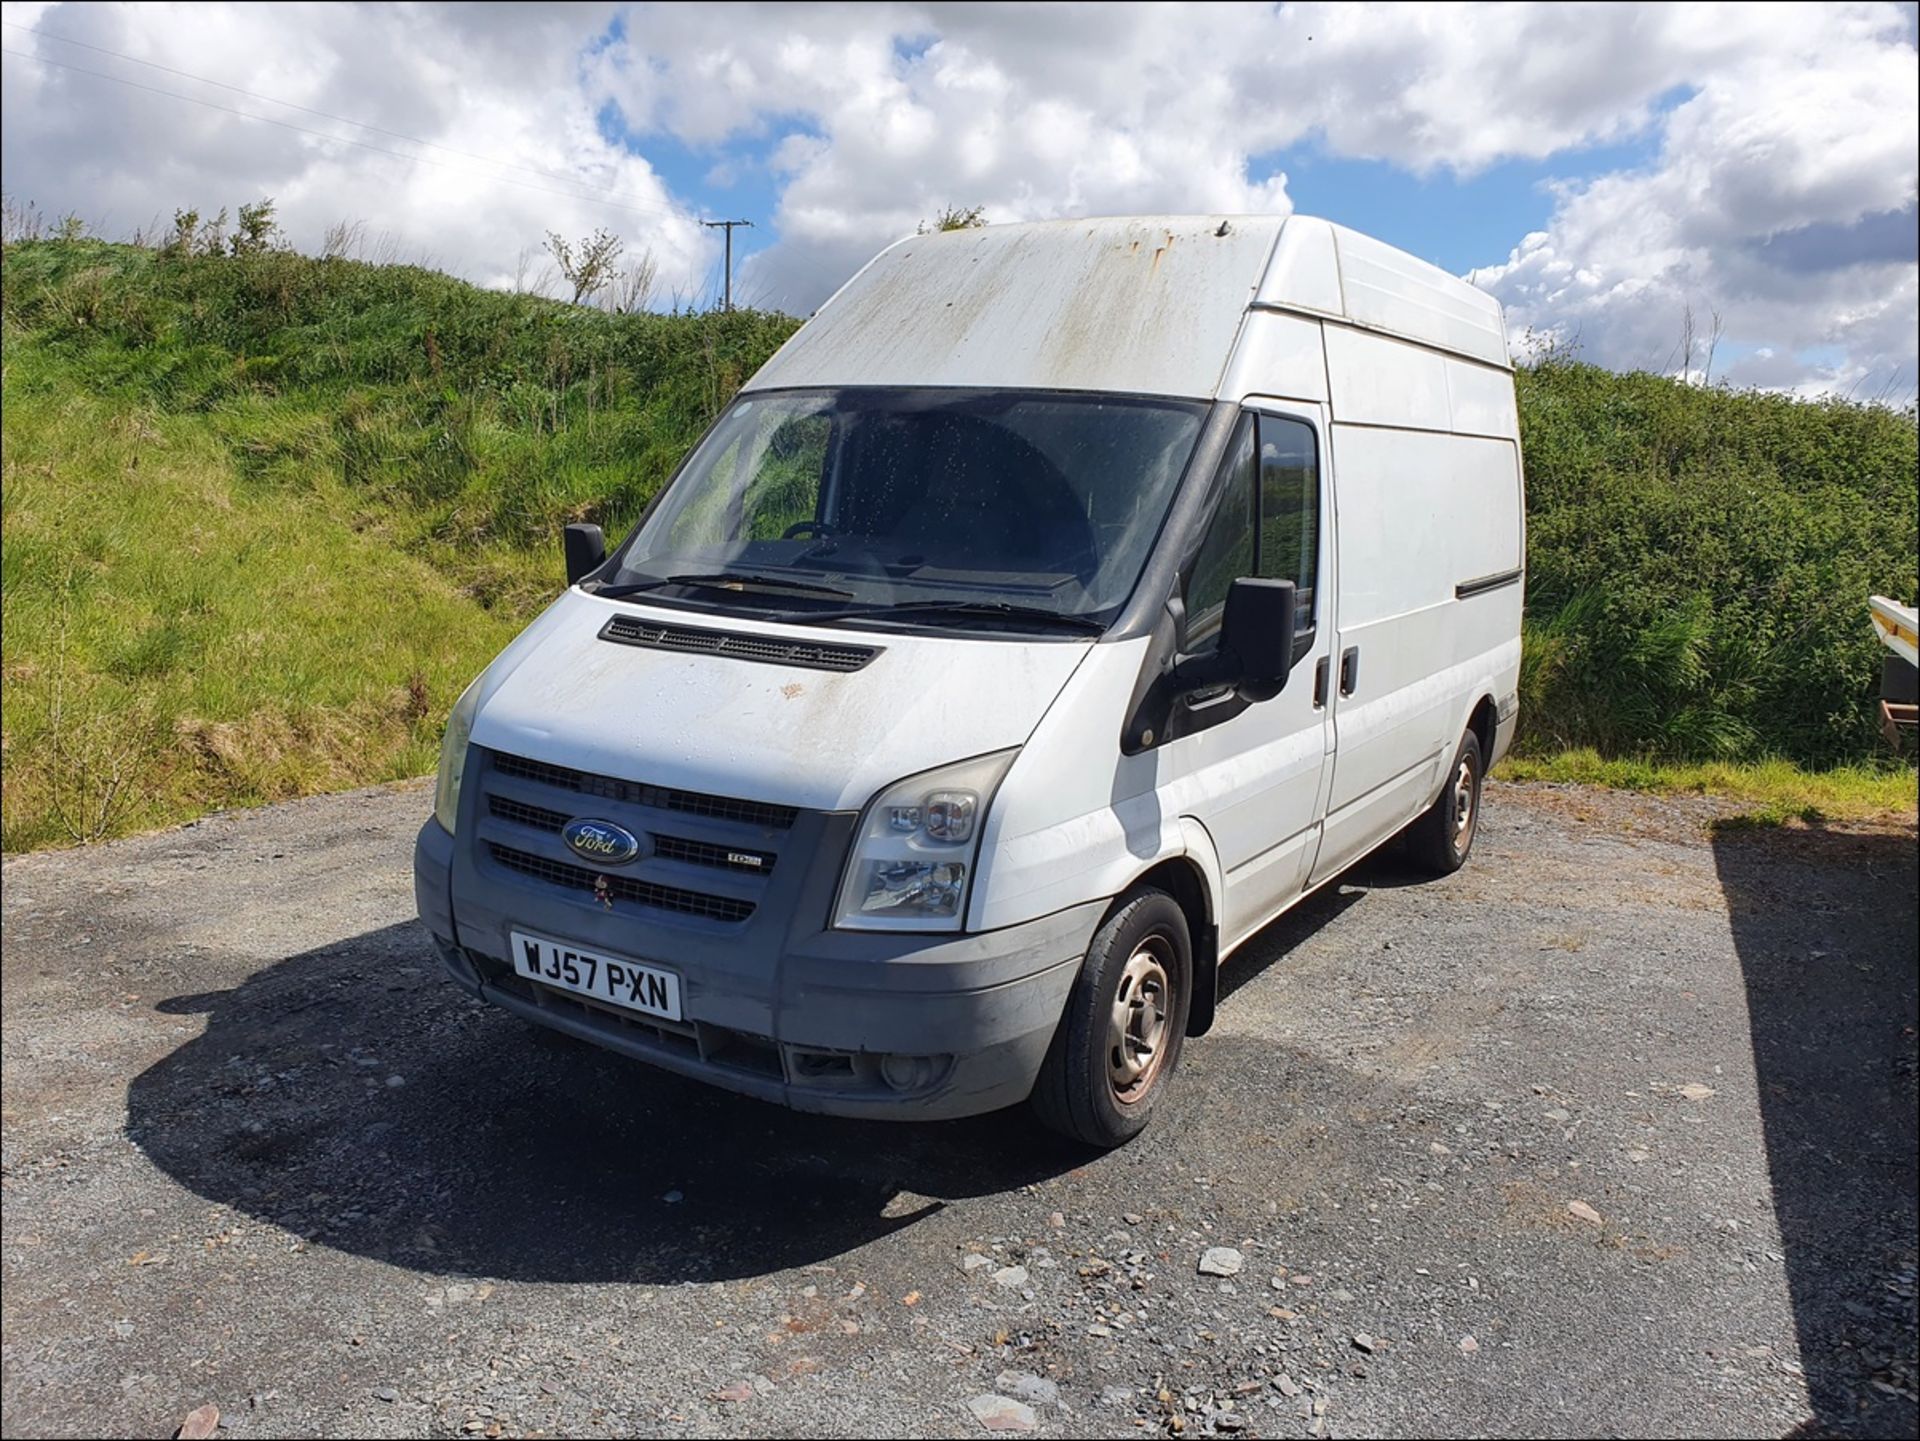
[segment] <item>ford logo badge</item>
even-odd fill
[[[642,848],[639,838],[620,826],[598,819],[574,819],[561,830],[564,841],[575,853],[586,859],[605,865],[622,865],[639,858]]]

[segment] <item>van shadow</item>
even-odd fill
[[[1916,1025],[1920,1025],[1915,838],[1912,833],[1812,830],[1717,834],[1713,850],[1745,985],[1767,1158],[1800,1354],[1815,1419],[1799,1435],[1912,1436],[1920,1429],[1915,1403],[1917,1187]]]
[[[1008,1190],[1049,1177],[1093,1158],[1040,1131],[1019,1112],[943,1124],[899,1125],[799,1115],[543,1034],[461,993],[443,977],[422,929],[408,922],[289,958],[226,991],[162,1002],[163,1012],[207,1014],[206,1030],[135,1078],[128,1093],[128,1135],[159,1167],[195,1193],[327,1246],[400,1266],[520,1281],[664,1283],[737,1279],[828,1259],[933,1215],[952,1199]]]
[[[1289,957],[1295,948],[1374,891],[1413,885],[1433,885],[1433,878],[1413,867],[1398,844],[1389,844],[1352,865],[1247,939],[1220,971],[1218,1004],[1224,1005],[1232,995]]]

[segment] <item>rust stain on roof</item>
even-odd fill
[[[1236,223],[1229,236],[1216,238],[1219,216],[1168,223],[1164,218],[1040,223],[922,237],[884,253],[790,340],[749,386],[889,384],[1061,388],[1197,396],[1213,394],[1248,301],[1264,272],[1281,222],[1263,217]]]

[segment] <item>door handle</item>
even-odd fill
[[[1359,671],[1359,647],[1348,647],[1342,654],[1340,670],[1340,694],[1344,697],[1352,695],[1357,687]]]
[[[1322,709],[1326,706],[1331,664],[1331,657],[1322,655],[1316,665],[1312,704],[1313,709]]]

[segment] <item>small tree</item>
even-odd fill
[[[623,241],[603,228],[598,228],[576,246],[555,232],[548,232],[546,246],[565,280],[572,286],[573,303],[581,303],[608,285],[615,277],[615,264],[623,249]]]
[[[923,235],[933,233],[985,227],[988,223],[984,215],[984,206],[977,205],[967,209],[950,206],[944,207],[931,222],[921,221],[916,233]]]
[[[65,243],[72,243],[88,238],[88,229],[84,220],[76,212],[69,212],[60,219],[53,234],[53,239]]]
[[[220,256],[226,252],[225,232],[227,221],[227,210],[223,206],[214,217],[200,226],[198,234],[199,251],[206,256]]]
[[[230,241],[231,254],[236,257],[256,255],[274,247],[279,231],[274,215],[275,202],[270,196],[250,204],[243,204],[239,207],[235,231]]]
[[[161,253],[170,256],[184,256],[192,253],[196,248],[201,220],[197,208],[176,209],[173,220],[173,230],[161,247]]]

